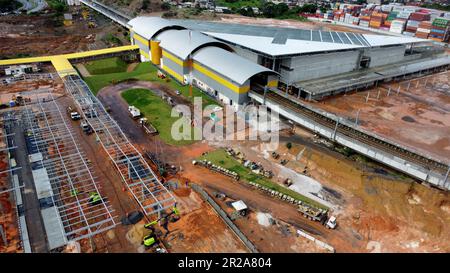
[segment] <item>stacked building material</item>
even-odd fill
[[[420,22],[416,32],[416,37],[426,39],[428,39],[431,31],[432,25],[432,23],[428,21],[422,21],[424,22]]]
[[[388,31],[395,33],[403,33],[404,27],[405,29],[406,21],[398,19],[391,21],[391,23],[390,30]]]
[[[443,42],[447,40],[449,32],[450,20],[450,19],[449,19],[442,17],[440,17],[433,20],[432,26],[429,37],[433,40],[441,42]]]

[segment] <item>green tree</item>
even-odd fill
[[[170,6],[171,7],[169,3],[167,2],[165,2],[161,4],[161,9],[165,11],[170,10]]]

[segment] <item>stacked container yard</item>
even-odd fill
[[[369,26],[373,28],[380,28],[384,21],[387,17],[387,15],[383,13],[374,12],[370,18],[370,21]]]
[[[426,21],[430,19],[430,15],[426,13],[420,12],[414,12],[412,13],[411,13],[408,21],[406,25],[406,30],[403,34],[410,36],[414,36],[416,32],[419,27],[419,25],[422,21]]]
[[[389,31],[394,33],[398,33],[401,34],[405,28],[406,22],[405,20],[397,19],[391,22],[390,30]]]
[[[393,6],[389,5],[382,5],[381,7],[381,11],[384,13],[388,13],[392,12],[393,8]]]
[[[429,37],[433,40],[441,42],[447,41],[448,39],[449,29],[450,23],[450,19],[442,17],[440,17],[433,20],[432,26]]]
[[[331,10],[327,11],[325,14],[324,12],[324,17],[322,18],[326,19],[333,20],[334,18],[333,12],[334,11]]]
[[[397,18],[398,12],[396,11],[391,11],[385,21],[383,25],[383,27],[387,28],[388,31],[390,27],[393,20],[395,20]]]
[[[419,23],[419,27],[417,29],[415,36],[419,38],[428,39],[431,31],[432,25],[433,24],[429,21],[424,21]]]
[[[365,27],[369,27],[369,26],[371,11],[366,9],[364,10],[362,10],[359,19],[360,17],[359,25]]]
[[[431,39],[442,42],[448,40],[450,35],[450,12],[444,12],[432,9],[423,8],[415,6],[404,6],[393,4],[383,5],[369,4],[365,6],[349,4],[337,4],[334,11],[329,11],[323,15],[323,18],[361,26],[361,27],[372,28],[388,31],[395,33],[426,39]]]

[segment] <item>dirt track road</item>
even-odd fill
[[[192,160],[198,157],[203,153],[215,149],[203,142],[198,142],[193,145],[178,147],[168,145],[159,140],[158,136],[149,136],[145,134],[127,114],[127,105],[120,95],[122,91],[132,88],[146,88],[154,90],[157,85],[147,82],[134,82],[132,83],[123,83],[101,89],[98,95],[101,102],[112,109],[111,115],[131,140],[139,147],[141,151],[163,151],[164,159],[170,164],[181,166],[183,170],[180,175],[187,178],[192,181],[201,185],[209,192],[216,191],[220,191],[237,200],[242,200],[247,203],[249,207],[256,211],[261,211],[271,213],[273,217],[280,219],[308,232],[317,238],[326,241],[332,234],[334,242],[338,241],[342,242],[335,248],[338,252],[342,245],[345,252],[354,247],[361,249],[363,246],[356,241],[349,239],[350,235],[341,230],[330,231],[320,224],[306,219],[298,213],[295,206],[280,201],[260,192],[241,182],[236,182],[222,175],[213,173],[192,165]],[[250,238],[252,234],[247,234]]]

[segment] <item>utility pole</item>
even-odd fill
[[[336,136],[337,130],[339,123],[340,118],[338,118],[336,122],[336,124],[333,135],[333,142],[335,140]]]
[[[268,87],[266,86],[264,86],[264,90],[263,101],[263,105],[266,105],[266,101],[267,91]]]
[[[356,116],[355,123],[356,127],[358,124],[359,117],[360,111],[362,109],[358,109]]]

